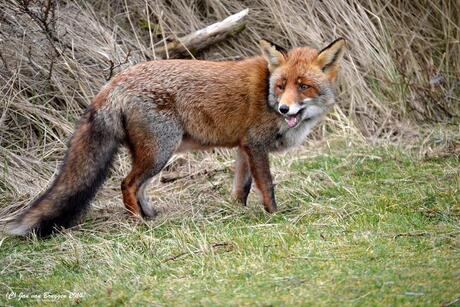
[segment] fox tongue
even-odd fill
[[[287,123],[289,127],[290,128],[294,127],[297,123],[297,119],[296,115],[289,115],[286,119]]]

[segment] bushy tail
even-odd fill
[[[90,109],[85,114],[78,125],[76,130],[70,141],[68,149],[58,175],[48,190],[30,204],[28,208],[11,223],[7,227],[7,233],[18,235],[26,235],[33,232],[42,237],[51,234],[56,228],[72,226],[77,223],[97,191],[104,181],[106,177],[114,156],[120,143],[119,132],[112,116],[103,116]]]

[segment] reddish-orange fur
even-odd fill
[[[164,112],[173,112],[179,116],[186,133],[176,151],[208,149],[214,147],[239,147],[242,153],[240,157],[241,163],[237,164],[237,172],[246,173],[250,170],[257,186],[261,192],[265,209],[270,212],[276,210],[273,197],[270,172],[267,168],[268,160],[260,162],[254,151],[249,150],[253,141],[248,139],[248,130],[259,126],[261,130],[274,128],[274,124],[280,121],[279,114],[271,110],[267,104],[267,87],[270,74],[265,57],[256,57],[238,62],[213,62],[177,60],[166,62],[150,62],[138,65],[116,76],[107,88],[115,88],[122,83],[127,91],[147,93],[151,91],[147,85],[153,82],[145,72],[152,66],[172,65],[171,67],[180,66],[180,70],[184,72],[192,71],[199,77],[191,82],[184,82],[180,85],[189,92],[197,94],[198,99],[184,103],[179,103],[173,99],[167,99],[157,103],[158,109]],[[303,48],[298,48],[292,50],[281,62],[280,70],[283,77],[277,81],[275,92],[288,106],[292,102],[315,97],[319,90],[315,83],[323,80],[313,80],[303,75],[304,71],[312,71],[326,79],[335,79],[335,69],[325,75],[321,73],[321,64],[315,62],[318,56],[318,50]],[[138,144],[136,140],[136,127],[131,127],[128,133],[131,140],[131,151],[133,158],[133,170],[122,183],[123,199],[128,211],[138,214],[140,210],[136,202],[136,195],[140,187],[139,178],[147,164],[153,162],[142,160],[142,136]],[[236,187],[233,193],[236,198],[242,200],[247,196],[244,186],[247,176],[235,180]],[[304,83],[309,87],[301,91],[298,87]],[[101,103],[94,106],[100,109]],[[163,78],[168,78],[167,73]]]

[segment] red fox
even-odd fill
[[[295,48],[286,53],[278,50],[266,41],[259,42],[263,55],[238,61],[217,62],[194,60],[165,60],[140,63],[117,74],[96,96],[81,118],[71,139],[59,173],[47,191],[31,203],[29,207],[7,226],[7,232],[18,235],[24,235],[34,232],[39,236],[49,236],[56,228],[73,226],[79,220],[106,176],[118,147],[122,145],[128,146],[132,159],[132,169],[121,184],[124,205],[134,216],[155,217],[155,210],[145,199],[144,190],[150,179],[161,171],[173,154],[181,151],[206,149],[214,147],[238,147],[232,195],[245,205],[253,179],[260,193],[265,210],[270,213],[277,211],[269,161],[269,152],[282,150],[301,143],[315,125],[319,122],[335,103],[335,81],[346,43],[342,37],[320,51],[310,48]]]

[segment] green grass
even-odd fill
[[[287,164],[293,156],[275,157],[273,170],[277,184],[276,190],[280,211],[273,215],[263,213],[256,197],[251,195],[249,207],[241,208],[229,199],[230,174],[226,173],[207,178],[216,193],[202,201],[197,192],[194,208],[202,211],[202,215],[162,216],[156,221],[136,223],[120,212],[104,221],[97,220],[97,212],[93,212],[83,226],[52,237],[48,240],[4,238],[0,250],[0,304],[15,305],[44,303],[49,304],[117,305],[122,304],[200,305],[426,305],[432,306],[455,301],[460,295],[460,158],[456,156],[440,156],[427,159],[418,158],[415,153],[392,147],[371,148],[337,148],[326,153],[300,157]],[[20,293],[26,296],[49,294],[60,295],[54,299],[19,298]],[[81,298],[72,297],[72,292],[82,294]],[[16,292],[17,298],[7,297]],[[193,203],[195,199],[182,199]],[[121,223],[109,223],[111,219]]]

